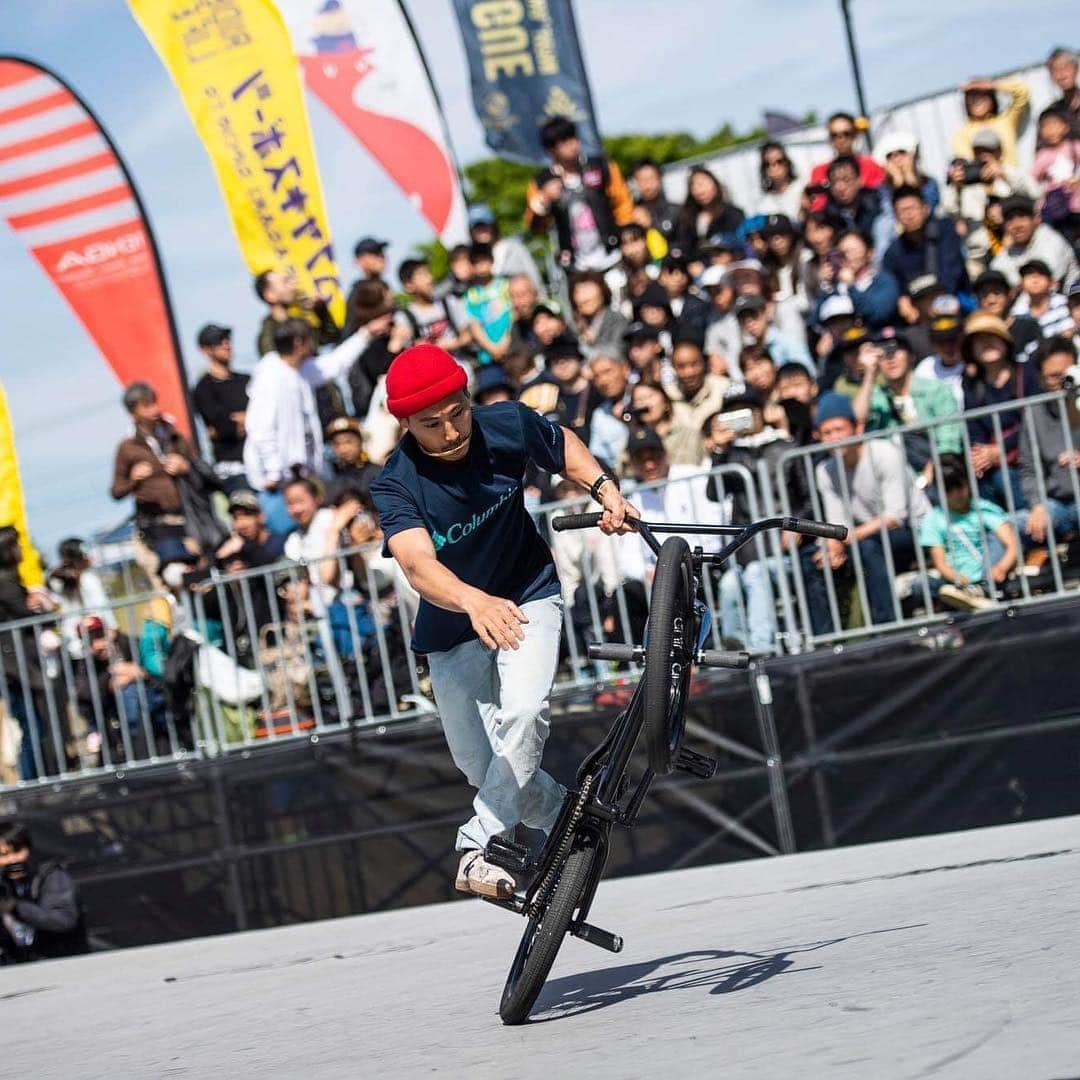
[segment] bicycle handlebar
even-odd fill
[[[596,527],[604,517],[602,512],[565,515],[551,519],[551,526],[554,531],[564,531]]]
[[[848,531],[846,526],[803,519],[793,518],[784,518],[781,528],[786,531],[794,532],[805,535],[841,541],[846,539]]]
[[[848,532],[846,526],[790,517],[761,521],[745,528],[734,526],[702,526],[661,523],[647,523],[655,532],[669,532],[682,531],[693,533],[700,530],[704,532],[739,535],[745,531],[751,532],[770,527],[826,539],[845,540]],[[551,527],[555,532],[596,527],[604,515],[600,512],[590,513],[565,515],[551,519]]]

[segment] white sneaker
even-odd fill
[[[975,584],[969,584],[965,586],[946,584],[941,587],[938,593],[938,597],[945,606],[958,610],[967,611],[983,610],[994,606],[994,602],[988,598],[981,587]]]
[[[455,882],[455,887],[458,891],[496,899],[511,899],[516,883],[512,875],[507,871],[487,861],[480,850],[471,850],[463,853],[459,865]]]

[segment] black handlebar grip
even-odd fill
[[[577,514],[565,515],[551,519],[551,526],[554,531],[563,531],[589,528],[597,526],[603,517],[602,511],[597,513]]]
[[[785,519],[784,530],[817,537],[842,541],[847,538],[848,530],[846,526],[795,518]]]

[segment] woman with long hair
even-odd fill
[[[701,432],[690,420],[688,407],[682,402],[674,402],[660,384],[640,381],[631,389],[630,410],[632,415],[631,430],[642,426],[651,427],[661,437],[670,465],[701,465],[703,446]]]
[[[755,213],[768,215],[777,214],[784,215],[792,221],[799,220],[802,196],[802,185],[796,183],[798,176],[791,160],[782,144],[770,140],[760,146],[759,174],[762,194],[755,209]]]
[[[570,276],[571,301],[579,344],[586,359],[590,359],[595,355],[619,355],[623,347],[623,336],[629,325],[628,321],[612,307],[612,293],[603,274],[597,271],[585,271]]]
[[[689,260],[693,258],[699,246],[709,237],[715,234],[734,233],[745,218],[744,212],[727,200],[726,192],[715,174],[702,164],[691,167],[687,181],[687,198],[680,210],[676,225],[676,240],[674,246]]]

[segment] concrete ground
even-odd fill
[[[1062,1078],[1080,1075],[1080,818],[1070,818],[606,882],[590,920],[625,936],[626,948],[617,957],[574,939],[566,942],[530,1025],[503,1028],[495,1009],[523,921],[475,900],[0,970],[0,1016],[5,1034],[0,1077],[74,1078],[271,1077],[313,1079],[424,1076],[542,1078],[546,1080],[654,1076],[786,1078]]]

